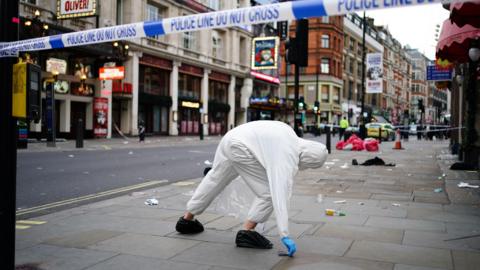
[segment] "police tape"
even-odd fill
[[[302,19],[325,16],[341,15],[360,11],[413,6],[420,5],[453,2],[451,0],[325,0],[301,0],[303,1],[286,2],[204,13],[168,18],[161,20],[140,22],[68,33],[32,39],[0,43],[0,57],[16,56],[21,51],[36,51],[94,44],[152,36],[159,36],[168,34],[194,31],[217,28],[238,27],[255,24]]]

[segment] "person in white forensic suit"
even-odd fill
[[[212,168],[203,179],[187,204],[186,212],[177,222],[176,229],[179,233],[188,234],[198,233],[204,230],[203,225],[193,217],[204,212],[218,194],[236,177],[241,176],[248,187],[252,190],[256,197],[251,206],[242,230],[237,233],[236,240],[237,247],[260,248],[268,249],[273,247],[270,241],[254,230],[257,224],[266,222],[270,215],[275,212],[276,222],[282,242],[288,250],[288,255],[292,257],[296,250],[296,246],[293,240],[289,237],[288,224],[288,211],[294,177],[299,169],[318,168],[324,164],[328,154],[325,146],[320,143],[299,138],[291,127],[284,123],[276,121],[254,121],[239,126],[231,130],[222,138],[216,151]]]

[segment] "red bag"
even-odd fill
[[[343,141],[339,141],[336,145],[336,149],[339,150],[343,150],[344,146],[345,146],[345,142]]]
[[[363,140],[359,139],[352,141],[353,146],[352,150],[355,151],[360,151],[364,150],[364,145]]]
[[[378,141],[375,139],[369,139],[365,141],[364,145],[366,150],[370,152],[377,152],[379,150]]]

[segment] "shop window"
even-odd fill
[[[139,89],[141,93],[156,95],[167,96],[169,95],[169,78],[170,76],[169,71],[164,70],[147,66],[140,65],[139,80]]]
[[[229,102],[227,100],[228,84],[226,83],[221,82],[213,80],[209,80],[209,100],[214,100],[221,103],[225,103]]]
[[[327,102],[328,104],[329,100],[329,86],[327,85],[322,85],[321,92],[321,96],[322,102]]]
[[[201,87],[201,80],[199,77],[193,76],[187,74],[179,73],[179,81],[178,85],[179,93],[178,91],[179,97],[189,99],[195,100],[199,100],[200,99]]]

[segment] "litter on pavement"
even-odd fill
[[[351,135],[346,141],[339,141],[336,145],[336,149],[338,150],[342,150],[361,151],[366,150],[371,152],[375,152],[379,150],[378,143],[377,139],[369,138],[363,140],[355,135]]]
[[[384,166],[388,166],[392,167],[396,165],[393,163],[385,163],[385,161],[378,157],[374,157],[376,158],[366,160],[366,161],[360,164],[359,164],[357,160],[355,159],[352,160],[352,165],[373,166],[372,165]]]
[[[208,160],[205,160],[204,163],[206,166],[211,166],[214,164]]]
[[[320,203],[322,203],[323,199],[323,195],[322,194],[318,194],[317,198],[317,202]]]
[[[392,203],[392,206],[399,207],[401,205],[397,203]]]
[[[73,158],[74,156],[75,155],[71,154],[67,156],[70,158]]]
[[[358,205],[364,205],[366,203],[362,202],[358,202]]]
[[[194,185],[195,183],[196,182],[188,181],[180,181],[182,182],[177,182],[172,184],[172,185],[177,186],[183,186]]]
[[[337,201],[334,201],[335,204],[345,204],[346,202],[346,200],[341,200]]]
[[[434,189],[435,194],[436,193],[440,193],[443,192],[443,189],[441,188],[438,188]]]
[[[145,205],[151,206],[158,205],[158,203],[159,203],[157,199],[153,198],[149,199],[148,198],[145,202]]]
[[[461,188],[472,188],[476,189],[479,188],[479,185],[472,185],[468,183],[464,182],[460,182],[457,186]]]
[[[333,209],[325,209],[325,214],[328,216],[346,216],[345,212]]]

